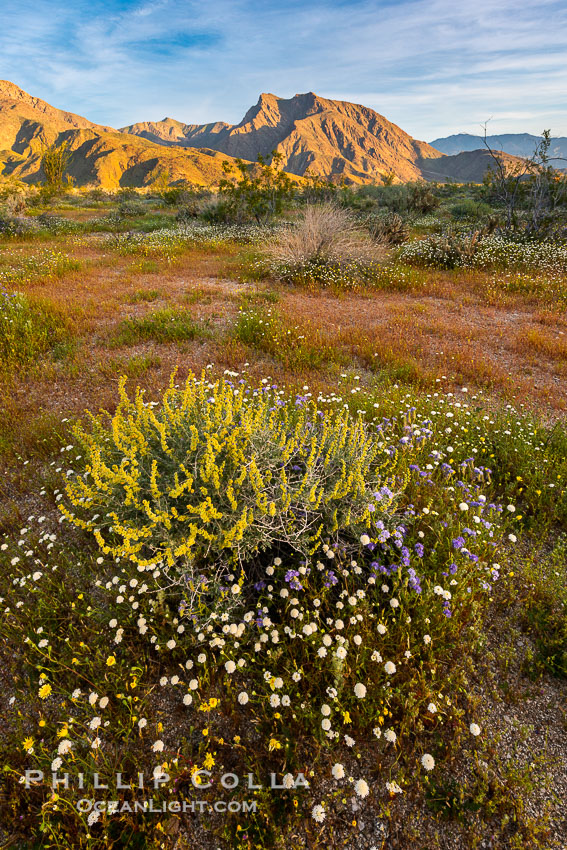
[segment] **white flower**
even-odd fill
[[[65,738],[60,741],[58,748],[58,755],[64,755],[68,754],[71,750],[73,745],[69,739]]]
[[[233,595],[237,595],[240,594],[241,590],[240,586],[238,584],[234,584],[231,589]]]
[[[98,693],[94,692],[91,692],[88,699],[91,706],[95,704],[98,699]]]
[[[355,744],[355,740],[351,737],[348,735],[344,735],[344,740],[347,746],[352,748]]]
[[[109,698],[105,696],[99,700],[99,704],[100,708],[105,709],[109,702]]]
[[[397,738],[397,736],[395,732],[391,729],[387,729],[384,733],[384,739],[390,743],[395,743]]]
[[[423,639],[425,644],[427,645],[428,644],[431,642],[431,638],[430,635],[426,634]]]
[[[475,723],[471,723],[469,728],[472,735],[476,737],[476,736],[480,735],[481,731],[480,727]]]
[[[52,772],[56,772],[61,766],[63,762],[61,758],[58,757],[53,760],[51,764],[51,768]]]
[[[469,507],[467,503],[463,502],[462,501],[459,505],[459,509],[464,512],[468,511]]]
[[[176,641],[174,639],[170,639],[167,643],[166,645],[168,649],[174,649],[176,645]]]
[[[507,510],[512,513],[516,510],[514,505],[510,504],[507,506]]]
[[[392,598],[389,603],[391,607],[395,609],[395,608],[399,607],[399,602],[396,598]]]
[[[162,752],[164,748],[164,744],[162,740],[158,739],[159,740],[156,740],[152,746],[152,751],[155,752]]]
[[[387,782],[386,787],[389,793],[392,794],[397,794],[402,793],[402,790],[399,785],[395,782]]]
[[[345,771],[343,765],[340,763],[335,763],[332,768],[332,774],[335,779],[342,779],[345,775]]]
[[[357,683],[354,688],[354,692],[356,696],[360,699],[362,699],[366,696],[367,690],[364,684],[360,683]]]
[[[143,718],[141,718],[138,722],[138,727],[141,729],[145,728],[147,725],[147,719]]]
[[[355,784],[354,789],[357,795],[363,798],[369,795],[369,787],[367,783],[364,779],[359,779]]]
[[[183,700],[184,705],[187,706],[191,705],[193,701],[193,696],[189,693],[188,693],[184,695]]]
[[[362,534],[360,537],[360,542],[365,546],[369,544],[370,542],[370,537],[366,534]]]
[[[430,702],[427,707],[427,709],[429,712],[433,714],[437,712],[437,708],[435,704],[431,702]]]
[[[512,534],[509,534],[508,537],[509,541],[513,543],[517,542],[517,538],[516,535]]]
[[[329,718],[326,717],[322,719],[321,724],[322,727],[324,731],[329,731],[331,728],[331,722]]]
[[[389,661],[387,662],[386,662],[384,666],[385,672],[389,675],[393,675],[396,671],[396,666],[393,662]]]
[[[331,709],[329,705],[325,704],[321,706],[321,713],[325,716],[329,716],[331,713]]]
[[[293,788],[294,786],[294,779],[293,774],[289,773],[288,773],[286,774],[285,774],[282,780],[282,784],[284,788],[289,789]]]
[[[386,632],[387,631],[386,626],[385,626],[382,624],[378,624],[377,629],[377,630],[380,635],[384,635]]]
[[[92,811],[89,815],[87,819],[87,822],[89,826],[91,826],[98,821],[100,817],[100,813],[97,811]]]
[[[317,823],[321,823],[325,820],[326,815],[325,811],[322,805],[318,804],[313,807],[312,812],[312,817]]]
[[[346,659],[347,653],[347,652],[344,647],[340,646],[339,646],[336,651],[336,657],[342,660]]]
[[[97,716],[96,716],[90,721],[89,726],[91,730],[94,730],[101,726],[101,717]]]
[[[239,704],[244,705],[248,704],[249,698],[247,692],[243,691],[241,692],[240,692],[238,696],[238,700]]]
[[[280,699],[279,695],[273,693],[270,697],[270,705],[274,708],[279,706],[280,704]]]
[[[236,668],[236,665],[234,661],[230,660],[224,664],[227,673],[231,674],[235,672]]]
[[[425,769],[425,770],[429,771],[433,769],[435,765],[435,761],[432,755],[426,753],[422,756],[421,761],[422,765]]]

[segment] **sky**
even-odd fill
[[[537,135],[549,127],[553,136],[567,135],[567,0],[540,0],[536,3],[506,0],[290,0],[33,0],[0,0],[0,75],[59,108],[78,113],[98,123],[119,127],[135,122],[173,117],[190,124],[221,120],[237,124],[263,91],[286,97],[309,90],[328,98],[352,101],[373,108],[417,138],[428,141],[457,132],[482,133],[482,124],[488,120],[488,133],[529,132]]]

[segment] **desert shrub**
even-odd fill
[[[479,221],[484,218],[488,218],[494,215],[494,210],[489,204],[471,199],[464,199],[449,207],[449,212],[454,219],[461,220],[466,220]]]
[[[407,224],[399,214],[395,213],[390,213],[386,216],[380,215],[373,215],[368,217],[365,222],[365,225],[373,239],[380,243],[395,246],[400,245],[407,241],[409,234],[409,229]]]
[[[218,196],[212,198],[203,204],[200,209],[199,214],[203,221],[209,224],[223,224],[232,221],[231,205],[227,199]]]
[[[120,201],[116,211],[119,218],[132,218],[144,216],[147,211],[147,208],[143,202],[133,199],[125,199]]]
[[[69,484],[68,494],[75,511],[65,510],[65,515],[77,525],[92,530],[102,549],[119,557],[127,557],[144,567],[162,562],[178,579],[194,578],[206,559],[209,566],[223,560],[240,569],[258,553],[284,546],[305,556],[317,549],[321,537],[358,534],[370,520],[368,508],[374,486],[389,479],[387,461],[376,462],[379,450],[360,422],[352,421],[345,411],[333,423],[320,422],[316,411],[306,406],[286,403],[271,391],[249,393],[224,381],[214,385],[191,376],[181,392],[171,383],[160,411],[145,403],[139,391],[131,402],[122,387],[120,404],[108,433],[93,419],[93,432],[77,431],[90,465],[86,480],[79,478]],[[94,523],[88,516],[101,510],[107,519]],[[396,500],[393,492],[383,503],[388,506]]]
[[[431,212],[439,207],[440,201],[434,192],[431,186],[422,182],[418,182],[410,186],[409,205],[409,209],[422,214],[426,214]]]
[[[227,161],[223,162],[223,171],[225,175],[219,184],[219,192],[226,204],[229,220],[237,222],[254,220],[259,224],[265,224],[283,212],[284,206],[294,198],[295,188],[292,180],[282,167],[283,155],[275,150],[267,158],[259,153],[256,163],[249,163],[237,158],[233,164]]]
[[[49,352],[57,352],[69,338],[69,330],[67,321],[55,307],[47,301],[37,300],[32,301],[21,294],[8,292],[0,285],[0,374],[10,374],[15,369],[27,366]]]
[[[276,263],[293,267],[337,265],[343,263],[356,263],[375,262],[383,255],[380,246],[372,240],[362,226],[358,223],[344,210],[332,204],[307,205],[299,223],[279,232],[275,238],[266,246],[266,254]]]

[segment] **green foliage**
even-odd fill
[[[69,149],[69,143],[66,141],[59,145],[54,144],[44,150],[41,161],[41,166],[45,177],[47,190],[56,191],[63,188],[64,176],[71,159],[71,152]]]
[[[59,354],[63,352],[65,343],[69,342],[70,334],[68,323],[62,315],[50,302],[37,299],[31,300],[21,294],[9,293],[0,286],[0,374],[4,376],[9,375],[17,369],[30,366],[37,360],[48,353]]]
[[[226,202],[228,213],[233,220],[239,221],[253,219],[260,223],[266,223],[275,216],[281,214],[285,204],[291,200],[295,193],[294,183],[288,175],[281,169],[282,155],[274,150],[269,158],[259,155],[256,164],[247,163],[238,158],[233,165],[227,161],[223,163],[224,176],[219,185],[219,192]]]
[[[111,347],[129,346],[148,341],[160,343],[169,343],[193,340],[207,335],[206,329],[194,321],[188,311],[174,308],[164,308],[149,313],[141,318],[125,319],[119,324],[110,341]]]

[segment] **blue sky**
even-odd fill
[[[314,2],[255,0],[79,0],[0,0],[0,75],[58,107],[82,114],[94,121],[115,126],[170,116],[192,124],[220,120],[237,123],[263,90],[285,97],[311,90],[323,96],[363,103],[384,115],[418,138],[427,140],[454,132],[480,132],[482,122],[490,118],[489,132],[539,132],[549,127],[554,135],[567,135],[567,0],[540,0],[536,3],[506,0],[320,0]]]

